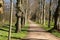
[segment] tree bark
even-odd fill
[[[42,0],[43,8],[43,23],[41,24],[45,25],[45,0]]]
[[[11,40],[11,34],[12,24],[12,20],[13,8],[13,0],[10,0],[10,22],[9,31],[8,36],[8,40]]]
[[[53,17],[54,15],[54,27],[50,30],[48,31],[50,32],[55,29],[57,30],[58,25],[57,24],[58,19],[59,15],[59,10],[60,4],[60,0],[58,0],[58,5],[55,11]]]
[[[51,17],[51,4],[52,0],[50,0],[49,11],[49,17],[48,26],[50,29],[50,25]]]
[[[17,7],[17,11],[16,15],[17,19],[16,24],[15,23],[16,28],[15,32],[17,33],[21,31],[21,15],[22,13],[20,7],[21,9],[21,4],[22,0],[17,0],[16,7],[17,5],[16,9]]]
[[[27,5],[26,3],[26,9],[25,20],[25,25],[27,23],[28,19],[28,0],[26,0]]]
[[[54,29],[57,29],[57,25],[58,27],[57,23],[59,15],[59,10],[60,4],[60,0],[58,0],[58,5],[54,14]]]

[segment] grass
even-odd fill
[[[53,28],[54,26],[54,22],[51,21],[50,25],[50,29],[48,26],[48,21],[46,21],[45,25],[41,25],[40,23],[40,28],[41,27],[47,31]],[[52,30],[52,32],[51,33],[57,37],[59,37],[60,39],[60,32],[59,32],[56,30]],[[38,23],[39,24],[38,20],[36,23]]]
[[[46,22],[46,25],[42,25],[42,29],[43,28],[47,31],[53,28],[54,26],[54,22],[51,21],[50,25],[51,24],[49,29],[48,24],[48,22]],[[59,37],[60,39],[60,32],[59,32],[56,30],[52,30],[52,32],[51,33],[57,37]]]
[[[53,30],[52,32],[53,36],[54,34],[55,36],[60,38],[60,32],[56,31],[58,30]]]
[[[54,26],[54,22],[51,21],[50,26],[49,28],[48,25],[48,21],[46,21],[45,25],[42,25],[42,29],[43,28],[47,31],[53,28]]]
[[[5,25],[6,26],[0,27],[0,40],[7,40],[8,38],[8,34],[9,26]],[[12,31],[11,35],[12,39],[24,38],[27,34],[27,31],[21,31],[20,33],[16,33],[14,32],[15,30],[15,26],[12,27]],[[28,25],[27,23],[24,28],[21,29],[23,30],[27,30],[28,29]]]

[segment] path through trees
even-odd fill
[[[29,27],[27,37],[26,35],[25,40],[60,40],[60,39],[51,34],[52,33],[47,32],[42,28],[40,28],[42,27],[38,25],[40,24],[37,24],[31,21],[29,21]]]

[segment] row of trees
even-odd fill
[[[17,0],[16,7],[17,5],[16,9],[17,7],[16,18],[17,16],[17,21],[15,27],[16,25],[16,29],[15,32],[17,33],[21,31],[21,29],[26,23],[29,17],[32,17],[29,19],[32,19],[37,22],[37,21],[42,24],[45,25],[47,20],[48,22],[48,26],[50,29],[51,21],[54,22],[54,27],[50,30],[49,31],[56,29],[56,30],[60,30],[59,28],[60,24],[59,26],[60,22],[60,18],[58,17],[60,17],[59,10],[60,4],[60,0],[49,0],[47,4],[46,0],[33,0],[34,2],[33,6],[30,5],[31,2],[28,0]],[[28,16],[29,13],[30,16]],[[35,5],[34,6],[34,4],[35,4]],[[58,4],[58,5],[57,6],[57,4]],[[55,8],[55,6],[56,6],[56,7]],[[54,9],[53,10],[53,8],[54,8]],[[28,10],[29,10],[29,11],[28,12]]]
[[[37,22],[37,21],[41,24],[45,25],[47,20],[48,24],[49,29],[52,21],[53,23],[54,21],[54,27],[50,30],[48,31],[54,30],[52,29],[60,30],[60,26],[59,28],[60,24],[59,26],[60,22],[60,11],[59,13],[60,9],[60,0],[48,0],[48,2],[45,0],[32,0],[34,1],[30,0],[15,0],[17,1],[16,6],[16,25],[15,23],[16,28],[15,32],[17,33],[20,32],[22,27],[25,27],[23,26],[27,23],[28,19],[31,19]],[[12,21],[13,7],[13,0],[10,0],[10,21],[9,34],[9,40],[10,40],[11,33]]]
[[[26,0],[16,0],[16,7],[15,5],[16,9],[16,16],[15,14],[16,18],[15,21],[16,19],[16,25],[15,23],[16,29],[15,31],[16,33],[21,32],[21,28],[25,26],[24,25],[27,23],[28,17],[28,5],[29,3],[28,2],[30,1]],[[8,39],[9,40],[11,40],[11,34],[13,21],[13,16],[15,12],[14,11],[14,1],[13,0],[9,0],[10,2],[9,6],[10,4],[9,10],[10,8],[9,12],[10,12],[8,16],[9,20],[9,26],[10,24],[9,28]],[[7,4],[3,5],[6,6],[6,5]],[[2,8],[6,9],[3,7],[2,7]],[[5,19],[7,17],[6,15]],[[5,16],[4,13],[3,15]],[[2,1],[3,3],[3,0]],[[0,6],[1,6],[1,5],[0,4]],[[5,10],[4,9],[4,11],[5,11]],[[4,19],[4,18],[3,17],[3,19]]]
[[[17,0],[16,7],[17,5],[16,9],[17,7],[17,14],[16,12],[17,21],[15,27],[16,25],[16,31],[14,32],[20,32],[22,27],[26,24],[28,19],[27,19],[28,7],[28,0]]]
[[[24,26],[27,22],[28,18],[27,20],[28,7],[28,0],[15,0],[17,1],[16,6],[16,25],[15,23],[16,29],[15,31],[16,33],[21,32],[21,28],[24,27]],[[8,40],[11,40],[11,32],[12,26],[12,22],[13,10],[13,0],[10,0],[10,25],[9,29]]]
[[[32,19],[39,22],[40,23],[44,25],[46,25],[46,22],[48,22],[48,26],[50,29],[51,22],[54,23],[54,27],[50,30],[48,31],[54,30],[52,29],[60,30],[60,26],[59,28],[60,24],[60,17],[59,19],[60,15],[60,11],[59,13],[60,9],[59,6],[60,8],[60,0],[48,0],[48,2],[45,0],[37,0],[37,1],[39,5],[34,14],[33,16],[32,14]],[[35,19],[34,17],[35,15]]]

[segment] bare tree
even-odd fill
[[[48,27],[50,27],[51,15],[51,4],[52,0],[50,0],[49,11],[49,16]]]
[[[16,25],[15,23],[16,28],[15,32],[17,33],[21,31],[21,14],[22,14],[21,10],[21,6],[22,0],[17,0],[16,7],[17,5],[16,9],[17,7],[17,13],[16,14],[17,20]]]
[[[44,23],[43,23],[45,26],[45,0],[43,0],[43,18],[44,22],[43,20]]]
[[[13,8],[13,0],[10,0],[10,22],[9,31],[8,36],[8,40],[11,40],[11,34],[12,24],[12,20]]]
[[[25,20],[25,25],[28,20],[28,1],[30,0],[26,0],[26,9]]]
[[[54,29],[57,29],[57,23],[59,15],[59,10],[60,4],[60,0],[58,0],[58,5],[54,14]]]
[[[60,4],[60,0],[58,0],[58,4],[53,16],[54,16],[54,26],[50,31],[49,29],[50,32],[55,29],[58,30],[57,26],[58,28],[58,25],[57,25],[59,14],[59,10]]]

